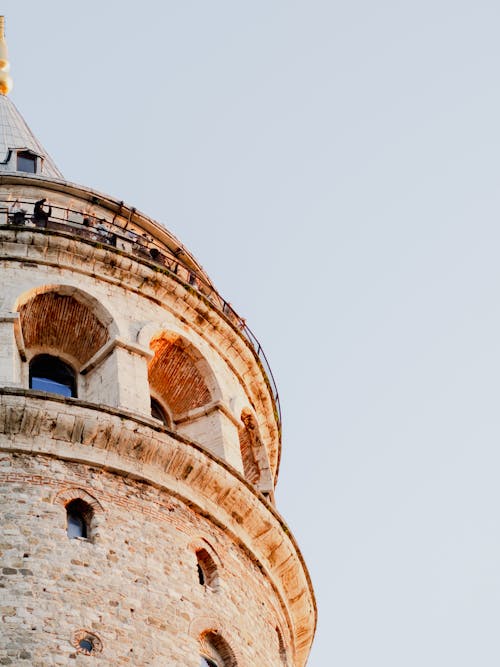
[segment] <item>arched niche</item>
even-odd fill
[[[220,394],[214,373],[206,360],[195,346],[179,334],[169,331],[163,331],[152,336],[149,345],[154,354],[149,363],[148,372],[152,395],[160,399],[175,420],[189,412],[205,406],[218,398]]]
[[[77,288],[65,285],[48,285],[28,291],[18,298],[15,309],[19,312],[19,317],[24,347],[29,357],[42,352],[59,356],[69,361],[78,369],[86,363],[109,341],[111,336],[116,334],[116,327],[110,314],[97,299]]]

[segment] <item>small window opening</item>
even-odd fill
[[[73,637],[71,642],[76,649],[78,654],[87,655],[96,655],[102,652],[103,646],[101,641],[98,636],[84,629],[74,631]]]
[[[162,422],[165,426],[170,427],[170,420],[166,412],[161,404],[155,398],[151,397],[151,413],[152,417]]]
[[[217,631],[209,630],[200,637],[201,641],[200,652],[201,662],[200,667],[237,667],[237,663],[235,655],[228,643],[225,640]]]
[[[67,364],[60,359],[51,355],[42,354],[35,357],[30,363],[30,388],[48,392],[68,397],[76,397],[76,379],[74,370]]]
[[[92,513],[90,506],[80,499],[74,499],[66,506],[67,518],[67,534],[70,539],[79,538],[83,538],[87,539],[89,536],[89,526]]]
[[[81,639],[79,642],[79,647],[84,651],[91,653],[93,649],[93,643],[91,640],[87,639]]]
[[[215,562],[207,550],[203,549],[196,550],[198,580],[200,585],[215,589],[218,584],[218,571]]]
[[[17,152],[17,171],[28,173],[36,173],[37,161],[37,156],[31,153],[27,152]]]

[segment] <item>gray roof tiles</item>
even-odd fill
[[[42,159],[37,162],[41,163],[37,171],[41,175],[63,180],[63,176],[49,155],[34,135],[10,98],[4,95],[0,95],[0,172],[17,172],[16,149],[27,149],[35,153]]]

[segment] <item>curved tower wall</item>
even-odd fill
[[[315,605],[310,581],[298,547],[272,503],[281,447],[279,416],[272,384],[241,322],[217,294],[205,273],[181,243],[154,221],[101,194],[61,181],[20,173],[0,175],[0,487],[2,498],[2,543],[0,656],[15,665],[82,664],[95,657],[104,665],[159,665],[199,667],[203,655],[219,667],[304,666],[314,633]],[[69,365],[76,377],[76,398],[30,388],[30,361],[47,354]],[[75,502],[84,508],[87,536],[70,539],[67,530],[68,515]],[[44,221],[33,219],[34,204],[44,198],[51,215]],[[13,220],[12,205],[18,200],[26,213],[21,223]],[[164,421],[151,416],[151,396],[163,410]]]

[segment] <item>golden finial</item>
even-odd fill
[[[11,77],[9,76],[10,64],[8,58],[7,46],[5,40],[5,31],[4,33],[5,21],[4,16],[0,16],[0,94],[7,95],[12,88],[13,84]]]

